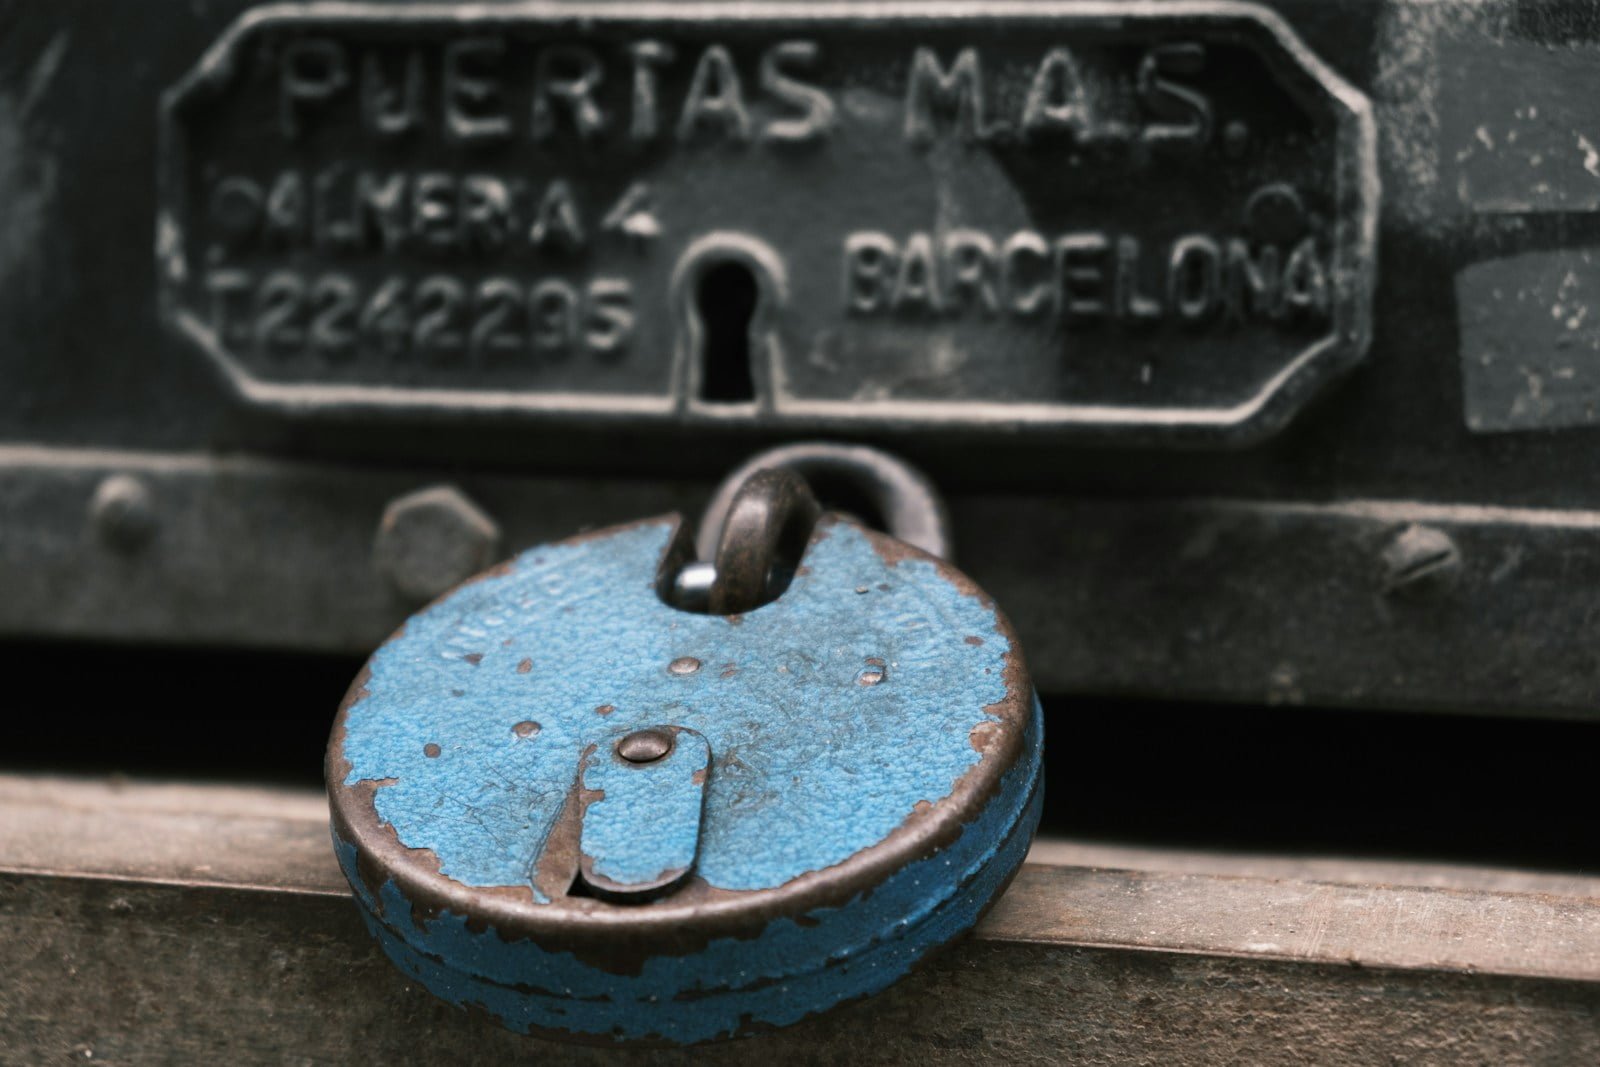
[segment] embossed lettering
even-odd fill
[[[298,275],[289,271],[277,271],[270,274],[256,291],[252,337],[254,349],[258,354],[269,355],[291,352],[300,347],[304,340],[304,334],[294,323],[300,313],[305,293],[304,283]]]
[[[1170,74],[1194,74],[1204,68],[1205,55],[1204,46],[1193,43],[1160,45],[1146,53],[1139,64],[1136,85],[1139,99],[1154,114],[1172,121],[1147,124],[1142,133],[1144,142],[1154,145],[1202,146],[1209,141],[1213,123],[1211,103],[1202,93],[1171,79]]]
[[[660,224],[655,214],[654,198],[649,185],[643,182],[634,182],[601,221],[602,229],[609,232],[617,232],[637,242],[648,242],[660,234]]]
[[[331,358],[343,358],[353,353],[356,339],[355,313],[358,301],[356,284],[348,277],[341,274],[331,274],[320,278],[310,289],[310,303],[314,314],[310,327],[309,346],[314,353]]]
[[[347,198],[343,205],[336,204],[340,185],[348,188],[350,181],[342,168],[334,167],[317,175],[314,182],[312,210],[312,240],[320,247],[335,251],[347,251],[356,247],[359,240],[358,224]],[[342,206],[344,210],[342,216],[339,209]]]
[[[288,171],[279,175],[273,183],[265,202],[263,229],[263,240],[270,245],[294,245],[302,242],[306,237],[307,212],[305,186],[298,172]]]
[[[467,175],[460,183],[461,242],[468,248],[489,252],[497,251],[507,243],[507,235],[511,228],[512,207],[510,191],[505,182],[497,178],[481,175]]]
[[[413,235],[427,245],[440,249],[452,247],[456,242],[458,232],[456,214],[457,201],[455,176],[445,173],[431,172],[417,176],[412,185],[411,231]]]
[[[1282,282],[1282,299],[1287,313],[1309,315],[1319,319],[1327,315],[1330,295],[1326,273],[1318,256],[1314,238],[1308,237],[1295,246],[1284,266]]]
[[[514,331],[515,319],[523,313],[523,288],[510,279],[502,277],[485,279],[476,289],[474,297],[475,320],[469,335],[469,353],[475,361],[494,354],[513,352],[521,348],[522,341]]]
[[[337,42],[322,38],[310,38],[289,42],[281,52],[279,86],[279,116],[281,130],[291,139],[298,138],[303,132],[301,111],[308,105],[323,105],[342,91],[349,83],[348,63],[345,49]]]
[[[419,49],[413,48],[405,51],[400,86],[396,86],[387,80],[381,54],[375,51],[366,56],[363,65],[363,112],[367,128],[381,137],[396,137],[421,128],[425,121],[423,59]]]
[[[534,138],[542,140],[552,135],[556,128],[554,104],[559,101],[568,115],[573,129],[585,140],[592,138],[604,128],[604,116],[594,97],[595,90],[602,83],[604,71],[599,59],[591,49],[580,46],[555,46],[542,51],[537,61],[532,118],[532,129]]]
[[[1051,50],[1037,69],[1027,96],[1021,125],[1025,137],[1034,138],[1051,131],[1066,131],[1081,139],[1086,139],[1093,125],[1082,78],[1075,58],[1069,48],[1059,47]]]
[[[845,243],[844,302],[848,312],[870,313],[887,306],[893,272],[898,260],[897,243],[886,234],[875,232],[860,232],[848,235]]]
[[[365,342],[385,354],[398,355],[407,349],[410,333],[410,319],[405,302],[405,284],[402,278],[389,278],[376,290],[364,305],[357,327]]]
[[[231,269],[214,269],[206,273],[206,290],[209,297],[210,313],[209,320],[211,330],[217,338],[226,341],[232,333],[234,303],[251,291],[252,279],[248,272]]]
[[[1228,319],[1235,324],[1242,323],[1252,316],[1275,316],[1279,310],[1279,249],[1269,244],[1262,248],[1257,256],[1252,257],[1249,246],[1243,239],[1233,238],[1226,243],[1226,283],[1225,306]]]
[[[787,66],[810,66],[815,60],[819,50],[814,42],[797,40],[779,43],[763,53],[761,64],[761,84],[764,91],[780,102],[790,105],[800,112],[798,117],[769,121],[761,136],[767,141],[804,142],[825,137],[834,123],[835,111],[832,99],[825,90],[800,80],[783,68]]]
[[[1331,300],[1327,269],[1312,237],[1297,244],[1279,273],[1280,249],[1269,244],[1253,252],[1243,238],[1194,233],[1180,235],[1168,245],[1148,251],[1137,236],[1093,231],[1068,232],[1051,239],[1033,230],[1020,230],[1000,241],[983,232],[962,227],[937,235],[914,231],[902,243],[882,232],[856,232],[845,238],[842,297],[847,314],[915,317],[933,312],[961,315],[1034,317],[1047,310],[1068,326],[1103,320],[1147,328],[1164,321],[1194,328],[1219,320],[1232,329],[1248,323],[1271,323],[1283,328],[1325,321]]]
[[[1069,321],[1103,316],[1107,310],[1106,290],[1107,286],[1106,261],[1109,243],[1105,234],[1097,232],[1067,234],[1057,239],[1054,248],[1057,277],[1057,296],[1062,316]]]
[[[1050,298],[1050,255],[1048,243],[1043,236],[1031,231],[1019,231],[1007,239],[1001,253],[1001,281],[1005,307],[1014,313],[1025,316],[1034,314],[1043,309]],[[1027,280],[1032,269],[1023,265],[1026,258],[1037,262],[1037,273],[1032,281]]]
[[[450,277],[436,275],[426,278],[417,285],[415,293],[416,315],[413,332],[413,344],[417,350],[425,353],[446,354],[462,346],[463,338],[459,328],[459,315],[465,300],[465,289],[461,283]]]
[[[683,104],[677,129],[679,142],[689,143],[703,126],[710,125],[730,141],[746,141],[750,135],[750,120],[745,107],[742,86],[730,55],[723,45],[711,45],[703,52],[695,70],[691,84]]]
[[[577,341],[579,326],[578,295],[571,285],[560,279],[548,279],[533,286],[529,300],[532,345],[536,351],[547,354],[567,353]]]
[[[496,38],[470,38],[447,43],[444,50],[443,88],[446,127],[455,139],[466,142],[504,139],[511,132],[511,122],[504,109],[502,84],[496,71],[504,55],[504,42]]]
[[[975,48],[964,48],[948,70],[942,68],[934,50],[921,46],[914,52],[905,98],[905,137],[913,146],[931,144],[935,134],[935,107],[955,110],[957,130],[968,140],[980,140],[988,135],[984,112],[984,91],[979,54]]]
[[[954,311],[966,306],[976,306],[991,314],[1000,309],[994,279],[997,255],[995,243],[986,233],[968,229],[958,229],[945,234],[942,243],[942,257],[947,269],[945,289],[949,307]]]
[[[619,352],[626,348],[634,331],[636,317],[633,307],[631,286],[625,279],[605,278],[595,278],[588,287],[588,313],[584,338],[587,348],[592,352],[607,354]]]
[[[899,311],[911,305],[919,305],[934,313],[942,310],[943,304],[932,240],[928,234],[916,233],[908,239],[901,254],[891,301],[892,309]]]
[[[632,112],[629,130],[632,139],[641,142],[653,140],[657,133],[659,120],[658,89],[656,70],[672,61],[676,54],[670,45],[656,41],[647,40],[634,43],[629,48],[632,64]]]
[[[1216,241],[1202,235],[1187,235],[1175,242],[1171,251],[1168,275],[1168,302],[1181,318],[1190,322],[1201,322],[1213,312],[1220,294],[1221,272],[1221,254]]]
[[[1117,311],[1120,317],[1136,321],[1152,321],[1160,318],[1164,312],[1160,301],[1140,292],[1139,266],[1140,262],[1140,243],[1138,238],[1126,235],[1119,238],[1117,244],[1117,272],[1115,286],[1117,301]]]
[[[582,248],[584,241],[584,231],[571,188],[565,180],[556,180],[550,184],[539,206],[530,236],[534,246],[555,246],[570,250]]]
[[[355,180],[355,199],[363,236],[376,232],[384,252],[394,252],[402,246],[408,234],[405,213],[405,179],[403,174],[378,175],[370,172],[362,172]]]

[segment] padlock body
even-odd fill
[[[688,1043],[781,1026],[889,986],[929,952],[971,927],[1020,865],[1039,815],[1040,713],[1009,626],[983,594],[948,566],[844,520],[819,525],[791,587],[774,602],[738,617],[683,613],[659,599],[660,573],[680,534],[667,518],[533,550],[429,607],[375,655],[345,704],[330,747],[328,768],[336,847],[369,927],[396,964],[441,998],[483,1009],[512,1029],[597,1040]],[[619,902],[586,886],[585,871],[650,871],[657,852],[683,861],[662,835],[683,822],[680,791],[660,814],[649,807],[650,766],[630,767],[611,750],[617,737],[665,723],[710,747],[696,784],[705,792],[690,868],[655,898]]]

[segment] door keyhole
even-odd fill
[[[751,365],[750,330],[759,295],[757,282],[751,270],[743,263],[729,260],[708,268],[701,277],[696,295],[696,305],[702,329],[700,400],[715,403],[747,403],[755,400],[755,388]]]

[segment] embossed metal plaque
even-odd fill
[[[259,8],[237,23],[166,98],[163,200],[157,242],[167,315],[250,402],[287,412],[513,412],[793,425],[1036,427],[1128,437],[1249,438],[1277,429],[1322,382],[1359,360],[1367,344],[1377,190],[1366,101],[1309,53],[1277,16],[1247,3],[979,3],[853,3],[384,6],[334,3]],[[730,345],[726,333],[729,272],[744,272],[751,302]]]

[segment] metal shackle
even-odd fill
[[[697,538],[698,561],[683,568],[675,582],[675,596],[680,607],[725,615],[747,610],[768,600],[787,583],[774,576],[774,565],[786,556],[796,561],[820,510],[812,491],[817,485],[841,484],[860,496],[874,511],[886,531],[899,540],[947,561],[952,555],[949,516],[942,499],[925,474],[896,456],[867,446],[822,442],[803,442],[759,452],[727,476],[715,490],[702,519]]]

